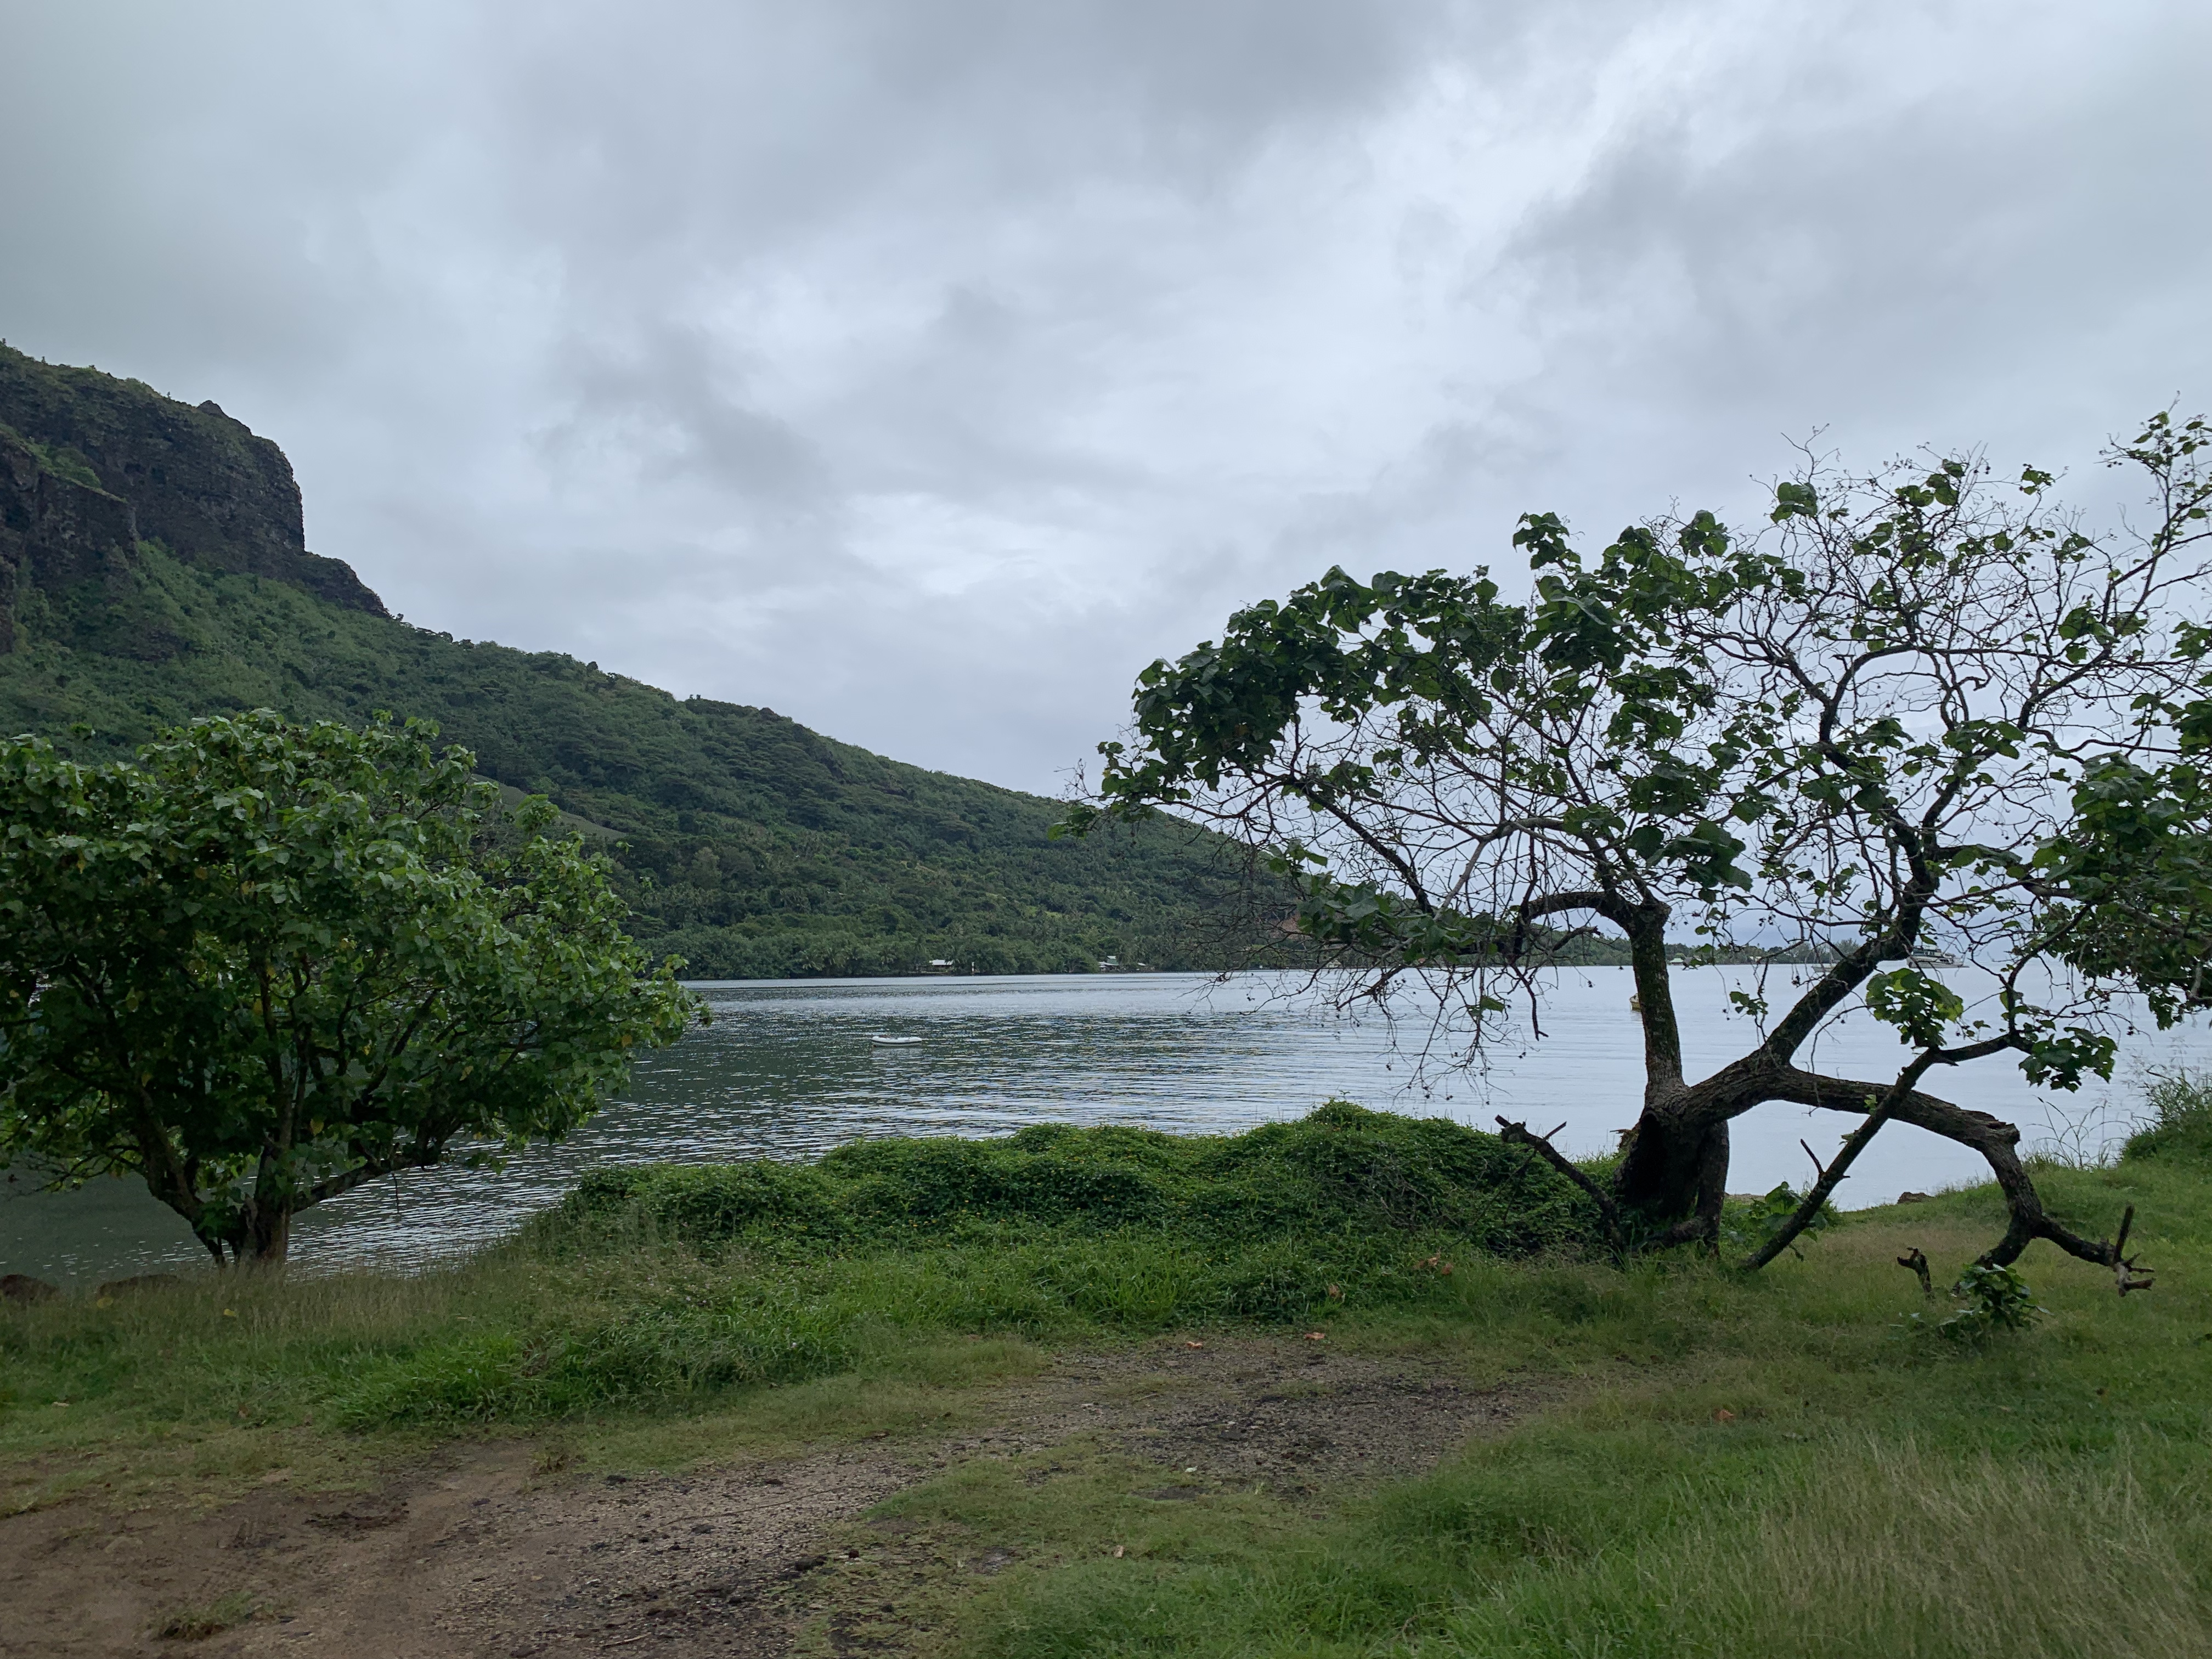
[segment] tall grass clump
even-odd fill
[[[2127,1139],[2121,1156],[2127,1159],[2168,1158],[2212,1163],[2212,1079],[2184,1068],[2154,1073],[2144,1093],[2148,1114],[2142,1127]]]

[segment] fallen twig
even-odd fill
[[[2118,1292],[2123,1297],[2133,1291],[2153,1287],[2154,1276],[2151,1270],[2136,1271],[2136,1258],[2125,1255],[2124,1251],[2135,1214],[2135,1207],[2130,1204],[2125,1209],[2117,1240],[2111,1245],[2111,1257]]]

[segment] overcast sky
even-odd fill
[[[210,397],[289,452],[305,489],[308,535],[421,625],[588,658],[676,691],[763,704],[891,756],[1049,793],[1122,720],[1134,672],[1216,633],[1228,611],[1326,570],[1514,565],[1507,538],[1520,511],[1554,509],[1593,537],[1677,502],[1737,509],[1811,433],[1867,463],[1927,441],[2068,465],[2094,491],[2098,444],[2168,400],[2212,405],[2211,8],[2197,3],[1700,3],[1382,0],[723,0],[695,4],[0,3],[0,336],[37,355],[136,376],[190,402]]]

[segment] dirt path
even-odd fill
[[[1292,1498],[1352,1480],[1409,1474],[1431,1465],[1472,1434],[1512,1420],[1532,1400],[1470,1390],[1431,1364],[1336,1355],[1297,1341],[1240,1340],[1062,1356],[1044,1376],[991,1396],[991,1428],[948,1439],[911,1439],[656,1478],[533,1476],[532,1449],[512,1443],[462,1443],[371,1496],[258,1495],[210,1517],[106,1512],[81,1503],[0,1520],[0,1654],[9,1659],[137,1655],[316,1655],[318,1659],[519,1659],[639,1652],[680,1658],[781,1654],[809,1615],[809,1577],[830,1565],[825,1534],[896,1491],[969,1459],[1013,1456],[1083,1439],[1164,1466],[1163,1498],[1257,1484]],[[181,1613],[216,1608],[252,1602],[261,1610],[244,1623],[204,1636],[155,1634]]]

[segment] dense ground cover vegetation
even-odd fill
[[[547,1436],[591,1468],[665,1468],[741,1448],[917,1430],[1044,1350],[1169,1334],[1322,1330],[1338,1351],[1424,1355],[1477,1385],[1522,1390],[1539,1408],[1409,1485],[1304,1499],[1229,1490],[1176,1504],[1146,1498],[1158,1473],[1065,1449],[951,1470],[892,1501],[905,1519],[1006,1544],[1045,1565],[995,1580],[955,1573],[927,1587],[956,1650],[1005,1656],[1243,1653],[2141,1655],[2203,1653],[2212,1622],[2205,1333],[2212,1328],[2212,1097],[2183,1079],[2160,1085],[2145,1131],[2117,1164],[2038,1169],[2053,1210],[2076,1217],[2136,1205],[2159,1290],[2119,1299],[2109,1275],[2037,1243],[2021,1261],[2043,1315],[2025,1329],[1945,1336],[1897,1256],[1918,1245],[1938,1262],[1937,1292],[2005,1212],[1993,1187],[1850,1216],[1757,1279],[1690,1255],[1646,1258],[1626,1272],[1593,1258],[1580,1200],[1525,1152],[1465,1130],[1334,1108],[1303,1123],[1188,1144],[1122,1130],[1043,1131],[997,1143],[885,1142],[852,1147],[815,1166],[609,1171],[503,1250],[425,1276],[238,1277],[10,1309],[0,1322],[0,1453],[13,1504],[87,1492],[115,1502],[246,1490],[276,1466],[325,1480],[453,1433]],[[1547,1204],[1553,1223],[1540,1236],[1492,1231]],[[835,1576],[807,1593],[836,1607]]]
[[[539,1421],[615,1407],[689,1409],[731,1390],[846,1371],[917,1337],[981,1331],[1040,1341],[1235,1320],[1298,1325],[1352,1308],[1448,1305],[1459,1263],[1579,1252],[1590,1235],[1585,1200],[1556,1174],[1494,1138],[1445,1121],[1418,1121],[1338,1103],[1296,1124],[1265,1126],[1238,1136],[1182,1138],[1131,1128],[1039,1126],[1000,1141],[905,1139],[855,1143],[812,1164],[648,1166],[600,1171],[483,1265],[429,1277],[425,1314],[393,1331],[274,1346],[284,1410],[317,1411],[355,1427],[417,1422]],[[132,1380],[106,1367],[106,1340],[53,1349],[55,1394],[88,1406]],[[345,1305],[343,1289],[301,1287],[301,1297]],[[260,1301],[262,1287],[247,1280],[213,1293]]]
[[[910,1247],[951,1231],[1010,1225],[1093,1239],[1121,1232],[1159,1236],[1225,1261],[1262,1250],[1304,1265],[1259,1303],[1232,1297],[1213,1309],[1195,1304],[1176,1310],[1184,1318],[1215,1313],[1297,1319],[1319,1303],[1332,1264],[1386,1274],[1413,1238],[1503,1257],[1580,1250],[1595,1237],[1588,1199],[1540,1162],[1488,1135],[1444,1120],[1414,1120],[1334,1101],[1298,1122],[1265,1125],[1233,1136],[1181,1136],[1129,1127],[1030,1126],[1004,1139],[906,1139],[855,1141],[805,1165],[769,1164],[604,1170],[586,1177],[563,1207],[569,1224],[593,1230],[650,1228],[688,1243],[778,1251]]]

